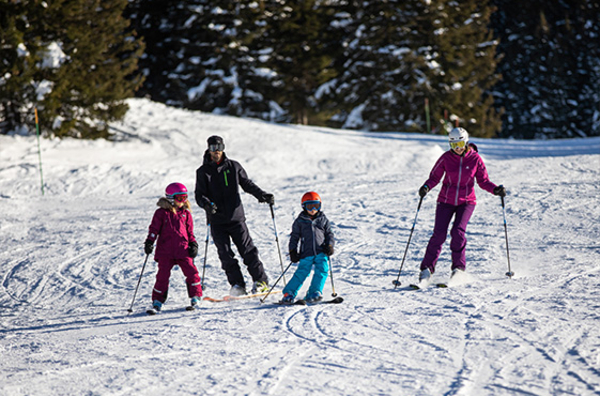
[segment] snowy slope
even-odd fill
[[[272,124],[174,109],[136,98],[125,121],[113,126],[129,136],[125,142],[60,140],[41,141],[46,196],[41,196],[36,139],[0,135],[0,395],[131,395],[278,394],[529,395],[600,395],[600,221],[600,139],[525,142],[476,139],[492,181],[507,186],[506,210],[511,262],[516,278],[508,279],[501,200],[477,188],[478,206],[468,228],[468,280],[449,289],[404,290],[414,280],[432,228],[437,188],[424,201],[400,279],[403,286],[393,289],[418,203],[417,190],[447,146],[445,138],[401,133],[377,134]],[[303,192],[316,190],[324,200],[323,209],[333,223],[338,245],[333,260],[335,290],[346,299],[343,304],[306,307],[281,307],[255,300],[232,303],[205,303],[197,313],[182,310],[188,303],[181,271],[173,272],[169,300],[164,312],[151,318],[145,314],[157,264],[148,261],[133,314],[127,314],[144,259],[142,247],[155,204],[169,182],[180,181],[192,189],[208,135],[223,135],[229,156],[241,162],[254,182],[276,196],[276,222],[283,253],[287,250],[288,235]],[[269,207],[243,194],[249,227],[272,281],[282,273]],[[207,257],[205,294],[218,297],[229,290],[211,242]],[[203,212],[194,203],[194,219],[201,252],[195,263],[202,268],[206,228]],[[445,281],[449,274],[449,246],[444,248],[435,277]],[[324,293],[332,293],[329,279]]]

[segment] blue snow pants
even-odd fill
[[[306,296],[316,292],[322,293],[328,275],[329,267],[329,259],[327,255],[323,253],[321,253],[315,256],[311,256],[301,259],[298,264],[298,267],[292,278],[287,284],[283,291],[283,294],[289,294],[295,297],[314,266],[314,274]]]

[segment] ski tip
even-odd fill
[[[410,284],[409,287],[414,290],[418,290],[422,288],[418,285],[416,284]]]
[[[441,288],[448,288],[448,285],[444,283],[438,283],[437,282],[436,287]]]

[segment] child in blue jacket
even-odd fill
[[[303,210],[293,223],[289,246],[290,259],[294,263],[299,262],[298,267],[292,278],[283,291],[282,303],[290,304],[294,302],[296,295],[314,266],[314,274],[308,291],[305,298],[306,302],[317,302],[322,300],[322,292],[329,272],[329,258],[334,252],[334,237],[329,221],[321,210],[321,197],[315,192],[308,192],[302,196],[301,202]],[[298,245],[300,241],[300,252],[298,252]]]

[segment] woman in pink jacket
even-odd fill
[[[170,274],[173,267],[178,265],[185,276],[188,294],[191,299],[191,307],[198,306],[202,295],[201,280],[197,269],[193,262],[198,253],[198,247],[193,230],[193,221],[190,204],[188,200],[187,188],[182,183],[171,183],[166,189],[166,197],[160,198],[157,204],[160,208],[155,211],[149,230],[149,234],[145,242],[145,254],[152,254],[154,241],[157,240],[156,250],[154,260],[158,262],[158,270],[156,276],[156,281],[152,292],[153,308],[149,313],[155,313],[161,310],[162,306],[167,299]]]
[[[468,142],[469,135],[464,128],[454,128],[449,135],[450,150],[444,153],[438,160],[432,170],[428,179],[419,190],[419,194],[422,198],[441,181],[443,176],[442,186],[438,196],[434,229],[426,250],[424,258],[420,266],[421,271],[419,281],[428,281],[433,273],[443,245],[446,239],[449,224],[454,215],[454,222],[451,230],[452,276],[456,275],[459,271],[465,271],[466,265],[465,253],[466,243],[466,227],[477,203],[474,188],[475,179],[481,188],[495,195],[506,196],[505,187],[497,186],[489,180],[486,168],[482,159],[478,154],[476,146]]]

